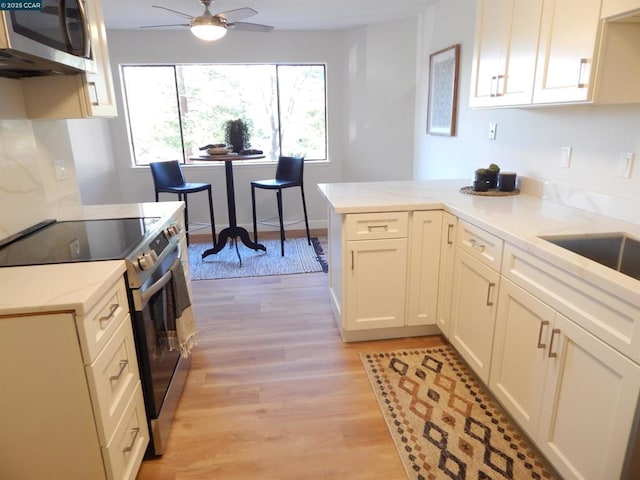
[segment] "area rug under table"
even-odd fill
[[[361,354],[361,359],[390,432],[400,456],[408,478],[422,480],[451,479],[518,479],[554,479],[546,461],[541,458],[467,367],[451,346],[424,349]]]
[[[238,258],[235,247],[230,243],[218,253],[210,255],[202,260],[202,253],[213,245],[205,243],[192,243],[189,247],[189,254],[190,276],[191,280],[201,280],[246,277],[290,274],[320,272],[326,271],[327,262],[324,258],[324,253],[317,238],[313,238],[310,246],[306,238],[295,237],[285,240],[285,257],[281,255],[280,239],[259,241],[266,247],[267,251],[253,250],[238,242],[238,249],[242,262]]]

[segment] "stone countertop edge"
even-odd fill
[[[492,197],[468,195],[460,192],[460,188],[466,186],[465,180],[433,180],[318,184],[318,188],[334,212],[338,214],[426,210],[444,210],[495,235],[537,257],[560,267],[572,275],[590,282],[608,292],[636,306],[640,305],[640,281],[583,257],[544,240],[539,236],[578,234],[592,234],[610,232],[623,232],[640,240],[640,225],[615,219],[523,193],[514,196]]]

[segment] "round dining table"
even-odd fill
[[[237,239],[250,249],[266,251],[266,247],[262,244],[253,242],[250,238],[248,231],[244,228],[237,225],[234,182],[233,169],[233,161],[261,159],[266,157],[262,154],[243,155],[232,153],[224,155],[214,155],[202,154],[198,156],[189,157],[192,162],[225,162],[226,189],[228,208],[229,226],[225,228],[219,233],[217,241],[213,247],[204,251],[202,255],[203,259],[210,255],[220,252],[226,245],[229,239],[233,239],[235,246],[236,252],[241,265],[242,260],[238,250]]]

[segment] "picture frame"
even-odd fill
[[[428,108],[427,113],[427,133],[432,135],[455,136],[456,132],[457,92],[459,69],[460,44],[456,44],[431,54],[429,58]]]

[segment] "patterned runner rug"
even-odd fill
[[[467,367],[452,347],[443,346],[426,349],[361,354],[361,358],[376,397],[409,479],[426,480],[453,479],[493,480],[500,479],[554,479],[547,462],[531,447],[528,440],[507,416]]]
[[[319,272],[326,271],[326,263],[321,245],[316,237],[311,237],[312,245],[308,246],[307,239],[295,237],[285,240],[285,257],[281,256],[280,240],[269,239],[259,242],[267,248],[266,252],[249,249],[240,242],[237,248],[243,263],[239,262],[235,247],[228,245],[218,253],[202,259],[202,253],[211,247],[211,243],[192,243],[189,247],[190,280],[201,280],[303,273]]]

